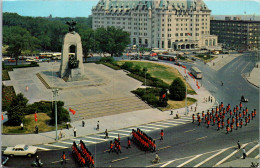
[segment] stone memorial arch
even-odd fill
[[[67,77],[69,81],[73,81],[80,80],[84,78],[83,53],[82,48],[81,38],[79,34],[75,32],[75,26],[76,22],[71,21],[73,22],[68,22],[66,23],[70,25],[69,31],[71,31],[64,36],[62,49],[61,62],[59,74],[61,78]]]

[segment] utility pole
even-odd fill
[[[54,89],[52,90],[55,103],[55,120],[56,134],[56,140],[55,138],[56,142],[58,140],[57,125],[57,102],[56,98],[58,95],[58,93],[59,89]]]

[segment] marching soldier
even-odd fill
[[[233,116],[232,118],[232,123],[236,122],[235,121],[235,118]]]
[[[254,116],[256,116],[256,109],[254,109]]]
[[[240,102],[240,106],[239,104],[240,107],[240,111],[242,108],[242,102]]]
[[[225,134],[228,134],[229,130],[230,129],[228,125],[227,124],[226,129],[227,133]]]
[[[194,123],[195,117],[194,113],[192,116],[192,121],[193,119],[192,123]]]
[[[236,105],[236,111],[240,110],[239,109],[238,105]]]
[[[252,110],[251,116],[252,114],[252,121],[254,117],[254,112]]]
[[[215,117],[213,117],[213,125],[211,126],[214,126],[216,121]]]
[[[209,128],[210,122],[210,120],[208,120],[207,123],[208,126],[206,127]]]
[[[231,124],[230,123],[229,117],[227,120],[227,125]]]
[[[206,114],[205,119],[205,123],[206,123],[208,119]]]
[[[231,126],[231,131],[229,132],[232,132],[233,128],[233,123],[232,121],[230,128]]]
[[[219,131],[220,127],[220,122],[217,123],[218,128],[217,131]]]
[[[225,115],[222,115],[222,120],[226,119],[225,118]]]
[[[127,149],[130,148],[131,148],[131,143],[129,137],[128,138],[127,145],[128,143]]]
[[[224,120],[222,120],[222,130],[224,127]]]
[[[239,124],[238,120],[237,122],[236,120],[236,130],[238,130]]]
[[[202,113],[202,119],[204,119],[205,115],[203,110]]]
[[[113,146],[114,146],[111,140],[110,143],[110,149],[109,153],[112,152],[113,152]]]
[[[161,136],[160,141],[163,140],[164,133],[162,129],[160,134]]]
[[[200,126],[201,120],[199,116],[198,121],[198,126]]]
[[[246,112],[247,111],[243,110],[243,119],[246,115]]]
[[[230,112],[230,119],[232,115],[232,110],[230,110],[229,114]],[[234,108],[234,112],[235,114],[235,110]]]
[[[246,116],[245,118],[245,122],[246,122],[245,126],[246,126],[248,122],[248,118]]]
[[[250,122],[251,117],[249,113],[248,115],[248,123],[250,123]]]
[[[242,128],[243,122],[241,118],[240,123],[240,128]]]
[[[224,107],[223,112],[223,114],[224,116],[226,111]]]
[[[240,111],[239,113],[239,119],[243,118],[242,117],[242,115]]]

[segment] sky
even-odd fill
[[[91,10],[93,6],[97,4],[98,0],[2,0],[2,12],[10,12],[17,13],[23,16],[32,16],[34,17],[39,16],[46,17],[52,14],[53,17],[87,17],[91,14]],[[245,15],[243,14],[251,15],[255,14],[256,15],[260,15],[260,0],[203,0],[206,4],[212,11],[211,15]]]

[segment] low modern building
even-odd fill
[[[210,23],[210,33],[218,36],[219,43],[221,43],[225,46],[239,50],[251,50],[260,49],[260,21],[244,20],[240,20],[240,18],[238,17],[233,17],[233,21],[230,17],[226,17],[225,20],[211,20]]]
[[[104,27],[113,26],[124,30],[130,33],[131,37],[131,45],[135,45],[152,48],[167,49],[171,49],[175,50],[180,49],[190,49],[218,45],[217,36],[210,35],[210,17],[211,11],[202,0],[176,0],[172,1],[166,0],[139,0],[135,1],[115,0],[100,0],[97,5],[92,8],[92,25],[94,30],[100,27]]]

